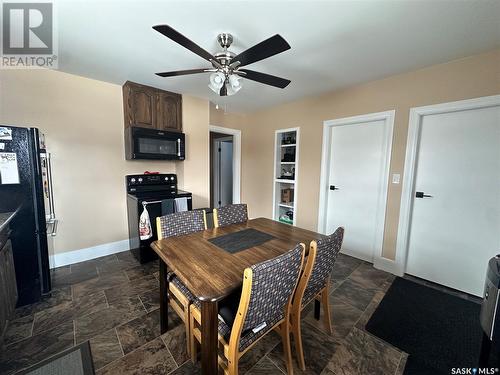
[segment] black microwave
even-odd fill
[[[177,132],[151,129],[136,127],[130,127],[125,130],[125,151],[127,160],[143,159],[166,160],[185,160],[185,134]]]

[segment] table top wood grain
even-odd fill
[[[183,236],[167,238],[153,242],[150,246],[196,297],[203,301],[217,301],[228,295],[242,285],[244,269],[252,265],[275,257],[291,249],[298,243],[304,243],[308,249],[310,241],[322,238],[321,234],[285,224],[265,218],[256,218],[240,224],[235,224],[224,227],[210,229]],[[252,228],[271,235],[275,238],[257,246],[231,254],[208,241],[209,239],[240,231],[248,228]]]

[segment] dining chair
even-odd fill
[[[245,269],[243,276],[243,284],[240,298],[235,305],[230,302],[219,308],[218,335],[219,343],[222,347],[218,359],[219,366],[223,371],[225,375],[237,375],[239,361],[242,356],[266,334],[273,330],[277,331],[281,335],[288,374],[293,374],[290,341],[290,309],[293,294],[297,285],[304,260],[305,244],[297,244],[295,248],[277,257],[254,265]],[[201,342],[201,317],[199,301],[191,305],[190,323],[192,328],[191,349],[192,360],[196,362],[197,350],[197,342]]]
[[[339,226],[334,233],[326,237],[316,241],[311,241],[308,256],[293,299],[291,311],[291,329],[295,344],[297,357],[300,369],[305,371],[305,362],[303,352],[300,323],[302,310],[313,300],[318,300],[323,307],[323,315],[324,323],[329,333],[333,334],[331,323],[329,300],[329,294],[330,278],[336,259],[341,248],[344,234],[344,228]]]
[[[206,230],[206,222],[205,211],[201,210],[188,211],[175,213],[159,217],[156,220],[158,240],[170,237],[185,235],[196,232]],[[190,324],[189,313],[189,306],[196,298],[171,270],[166,274],[169,281],[169,302],[173,309],[183,321],[186,327],[186,332],[187,352],[189,353],[191,346],[190,340],[191,336],[189,322]]]
[[[248,212],[246,204],[233,204],[225,206],[213,210],[214,224],[216,228],[238,223],[242,223],[248,221]]]

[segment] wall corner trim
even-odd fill
[[[117,241],[98,245],[91,247],[49,255],[49,259],[50,269],[68,265],[92,259],[125,251],[130,250],[129,239],[124,239],[126,240]]]
[[[375,257],[373,266],[378,269],[395,275],[398,276],[402,277],[404,274],[402,267],[395,261],[387,258],[381,257]]]

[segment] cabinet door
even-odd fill
[[[182,132],[182,120],[181,116],[182,96],[178,94],[171,93],[163,91],[158,91],[158,115],[157,124],[156,128],[160,130],[177,131]]]
[[[150,87],[127,83],[128,96],[126,106],[127,106],[126,115],[130,126],[135,126],[154,129],[156,126],[156,90]]]

